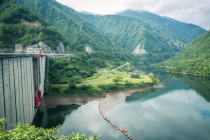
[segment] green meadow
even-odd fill
[[[124,72],[114,71],[100,70],[99,72],[94,74],[92,77],[86,78],[84,80],[80,85],[90,85],[94,86],[101,85],[106,85],[114,83],[113,80],[115,79],[119,79],[117,83],[122,84],[126,81],[133,83],[148,83],[152,82],[151,78],[148,76],[144,74],[140,74],[139,72],[139,77],[137,78],[132,78],[131,74],[137,74],[133,72]]]

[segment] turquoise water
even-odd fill
[[[117,106],[106,114],[105,117],[109,119],[113,124],[128,131],[127,133],[136,139],[149,140],[210,140],[210,80],[207,78],[198,77],[182,75],[169,75],[164,72],[156,70],[152,72],[158,76],[165,87],[158,89],[141,93],[135,92],[131,96],[126,98],[126,102],[124,104]],[[101,133],[102,137],[101,140],[128,140],[125,136],[115,128],[105,121],[99,113],[98,109],[99,99],[93,100],[83,105],[79,105],[59,106],[53,109],[49,109],[41,113],[35,124],[47,128],[61,124],[59,135],[67,135],[72,132],[77,132],[86,133],[88,136]]]

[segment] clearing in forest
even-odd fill
[[[130,72],[126,72],[112,71],[102,70],[100,71],[92,76],[93,77],[85,78],[84,80],[81,84],[97,86],[95,85],[104,85],[114,83],[113,81],[123,84],[127,79],[128,82],[137,83],[143,83],[141,82],[147,83],[152,81],[147,75],[138,73]]]

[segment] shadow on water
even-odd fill
[[[65,116],[70,114],[75,110],[76,110],[82,105],[78,105],[72,104],[74,105],[62,105],[58,106],[55,108],[50,108],[43,110],[42,111],[38,110],[37,114],[34,120],[34,123],[36,127],[50,128],[55,127],[59,125],[61,125],[63,124],[65,120]]]
[[[90,101],[95,100],[97,100],[101,98],[100,96],[68,96],[50,95],[44,95],[43,100],[42,98],[41,104],[35,118],[33,122],[33,124],[37,127],[49,128],[58,126],[63,124],[66,118],[66,116],[72,113],[78,109],[82,105],[86,104]]]
[[[188,75],[173,74],[171,74],[175,77],[181,80],[191,88],[194,90],[200,95],[204,98],[209,102],[210,102],[210,78],[208,77],[200,77]]]

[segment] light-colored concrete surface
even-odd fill
[[[0,118],[5,118],[7,119],[6,124],[2,127],[5,129],[9,130],[15,127],[12,124],[22,123],[31,124],[34,118],[35,111],[34,106],[34,78],[33,57],[28,55],[17,55],[19,56],[11,55],[1,55],[0,58],[0,106],[1,104],[0,113]],[[47,57],[38,57],[36,63],[36,73],[35,77],[37,78],[36,82],[37,86],[36,87],[38,92],[39,86],[42,90],[42,95],[44,91],[45,62],[45,58]]]

